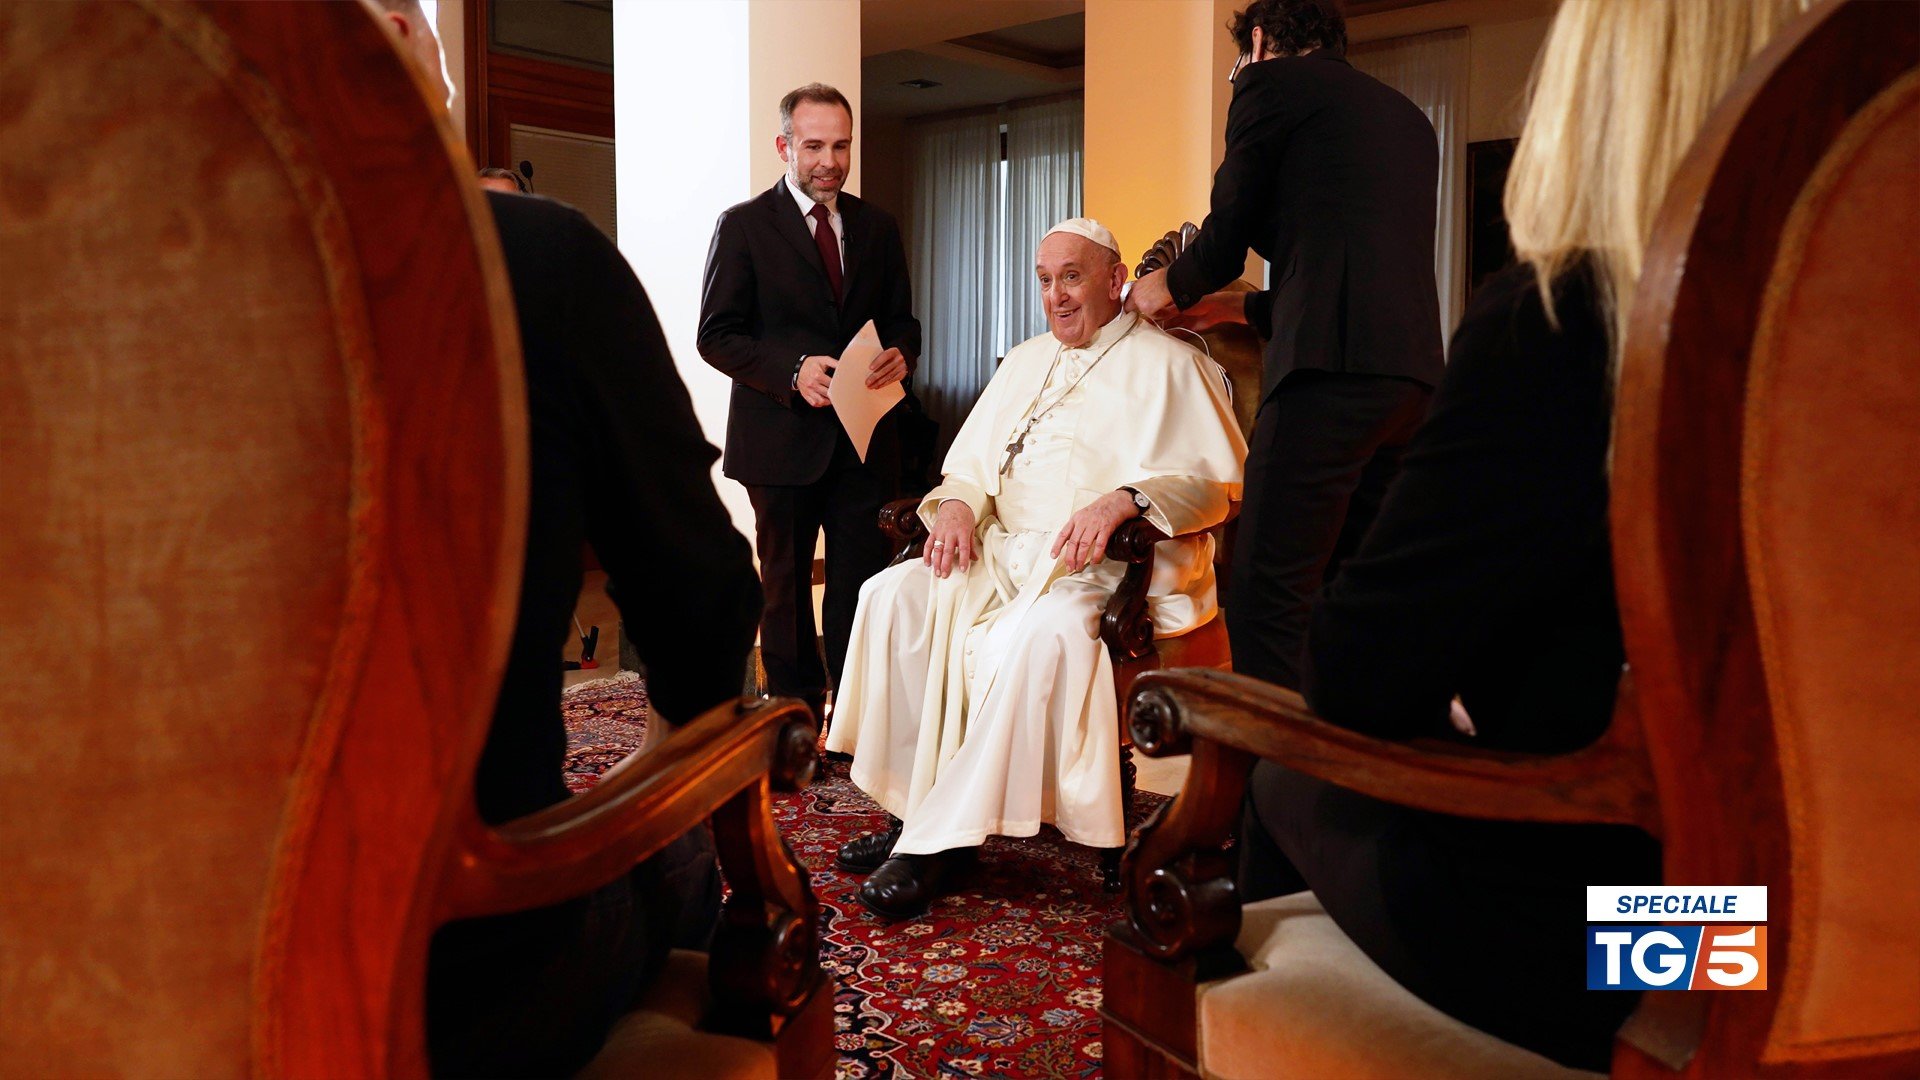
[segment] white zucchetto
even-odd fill
[[[1096,220],[1084,217],[1078,217],[1065,220],[1052,227],[1042,238],[1058,233],[1068,233],[1088,239],[1098,245],[1114,252],[1116,256],[1120,256],[1120,248],[1112,232]]]

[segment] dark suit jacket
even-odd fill
[[[518,622],[477,787],[482,814],[490,823],[536,810],[567,797],[561,774],[566,741],[559,710],[561,649],[568,638],[582,578],[582,548],[589,542],[608,573],[625,632],[648,667],[648,696],[660,713],[681,722],[739,693],[763,600],[748,544],[735,528],[712,483],[710,469],[716,453],[702,432],[646,293],[613,243],[579,212],[553,200],[489,192],[514,293],[527,380],[531,459],[528,534]]]
[[[1241,276],[1248,247],[1270,261],[1272,288],[1247,298],[1248,319],[1266,339],[1262,398],[1295,368],[1407,377],[1433,387],[1443,372],[1441,325],[1433,266],[1438,152],[1435,134],[1424,114],[1402,95],[1332,55],[1317,53],[1250,64],[1238,77],[1227,121],[1225,156],[1214,177],[1210,212],[1194,242],[1171,267],[1167,285],[1181,309]]]
[[[525,371],[530,451],[528,529],[517,621],[494,715],[476,776],[476,799],[482,819],[497,824],[567,799],[563,773],[567,739],[560,708],[562,652],[581,585],[583,545],[590,542],[608,574],[626,633],[647,665],[647,691],[658,716],[683,721],[738,694],[761,611],[761,590],[747,543],[733,527],[710,479],[716,451],[705,439],[646,294],[613,244],[579,212],[553,200],[488,192],[514,294]],[[663,962],[682,914],[664,855],[587,897],[540,909],[448,924],[433,939],[428,976],[428,1039],[436,1073],[554,1075],[574,1073],[599,1048],[610,1025]]]
[[[843,295],[837,304],[822,257],[783,177],[768,192],[726,210],[717,222],[705,270],[698,348],[707,362],[734,379],[724,462],[725,475],[751,485],[802,485],[820,479],[831,462],[841,428],[833,409],[810,407],[791,386],[796,363],[806,354],[838,357],[866,321],[873,320],[883,346],[900,348],[914,367],[921,348],[920,325],[912,314],[910,281],[899,229],[891,215],[844,192],[837,199],[844,231]],[[877,431],[868,463],[888,476],[897,475],[892,417]]]

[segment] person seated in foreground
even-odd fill
[[[734,529],[710,478],[718,453],[705,439],[646,293],[613,243],[581,213],[554,200],[494,192],[487,196],[511,283],[525,368],[529,447],[527,537],[516,627],[474,786],[478,813],[491,826],[564,802],[567,737],[560,709],[561,655],[581,586],[583,548],[589,541],[611,577],[609,591],[646,669],[653,722],[685,721],[738,695],[761,606],[761,591],[745,539]],[[598,1053],[611,1027],[655,978],[672,947],[704,948],[719,915],[720,887],[711,837],[703,827],[684,836],[628,874],[584,897],[542,909],[447,924],[433,937],[428,964],[426,1015],[430,1064],[436,1075],[572,1075]],[[416,0],[380,0],[377,10],[445,107],[438,43]],[[699,612],[698,618],[663,618],[672,612]]]
[[[1450,701],[1458,694],[1479,743],[1510,752],[1563,753],[1593,742],[1609,727],[1625,654],[1609,556],[1611,394],[1639,268],[1663,194],[1702,121],[1748,60],[1801,5],[1793,0],[1644,0],[1634,5],[1571,0],[1557,12],[1504,199],[1520,264],[1481,286],[1457,330],[1435,401],[1369,534],[1323,592],[1310,625],[1304,696],[1328,722],[1387,738],[1450,737]],[[1658,883],[1659,844],[1636,828],[1474,820],[1401,807],[1263,762],[1253,772],[1241,834],[1241,885],[1247,901],[1309,889],[1344,932],[1407,990],[1469,1025],[1572,1067],[1606,1070],[1614,1034],[1636,1004],[1636,994],[1582,990],[1584,886]]]
[[[922,559],[889,568],[868,581],[860,592],[846,674],[826,748],[852,754],[851,779],[891,814],[892,827],[847,843],[836,860],[843,869],[871,873],[860,892],[862,903],[883,917],[911,917],[923,913],[988,835],[1031,836],[1049,822],[1073,842],[1109,849],[1125,842],[1112,662],[1098,634],[1103,607],[1124,576],[1124,565],[1104,558],[1107,539],[1118,525],[1141,514],[1171,537],[1218,525],[1239,493],[1245,449],[1223,373],[1211,360],[1142,317],[1121,311],[1126,272],[1112,232],[1088,218],[1058,224],[1042,238],[1035,263],[1052,330],[1012,349],[964,422],[944,464],[944,479],[918,507],[931,532]],[[1203,534],[1160,543],[1149,598],[1155,633],[1163,637],[1186,633],[1217,615],[1212,538]]]

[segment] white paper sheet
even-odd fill
[[[877,389],[869,389],[864,382],[882,349],[874,323],[870,320],[863,327],[843,353],[831,378],[829,393],[832,405],[861,460],[865,462],[873,433],[882,417],[904,398],[904,387],[899,381]]]

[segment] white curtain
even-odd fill
[[[923,350],[914,380],[915,390],[930,416],[940,424],[939,452],[942,456],[976,397],[993,373],[995,362],[995,255],[1002,227],[1000,180],[1000,117],[985,113],[910,126],[912,251],[915,308],[923,327]]]
[[[1047,319],[1033,271],[1033,253],[1044,232],[1059,221],[1081,215],[1083,167],[1083,100],[1077,97],[1066,100],[1009,108],[1004,115],[1007,131],[1007,240],[1002,257],[1006,295],[1006,315],[1000,344],[1003,350],[1047,330]]]
[[[1454,29],[1357,45],[1349,53],[1349,61],[1357,68],[1399,91],[1425,112],[1437,134],[1440,156],[1436,222],[1435,273],[1438,285],[1443,340],[1449,338],[1459,319],[1464,300],[1465,266],[1465,231],[1464,184],[1469,58],[1468,30]]]

